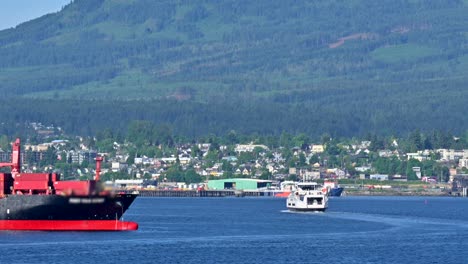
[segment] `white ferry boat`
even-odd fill
[[[286,205],[289,210],[300,211],[325,211],[328,206],[328,201],[327,190],[322,186],[314,182],[297,182],[294,188],[289,195],[287,199]]]

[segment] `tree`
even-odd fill
[[[417,129],[412,132],[410,134],[408,138],[408,149],[407,147],[408,152],[415,152],[423,149],[423,141],[421,136],[421,132]]]
[[[154,137],[154,129],[155,131],[154,125],[152,122],[144,120],[136,120],[132,122],[131,122],[128,128],[127,139],[129,142],[133,142],[137,147],[138,148],[149,145],[152,145]]]
[[[0,148],[6,151],[7,149],[8,151],[11,147],[11,142],[6,135],[1,135],[0,138]]]
[[[371,138],[371,143],[369,147],[369,150],[374,152],[380,150],[384,149],[385,148],[384,141],[381,137],[380,139],[377,135],[372,135]]]
[[[84,168],[88,168],[89,166],[89,161],[86,159],[85,158],[81,164],[81,167]]]
[[[196,171],[192,169],[188,169],[185,173],[185,174],[184,178],[186,183],[198,183],[202,182],[202,178]]]
[[[129,174],[125,172],[121,171],[119,172],[108,172],[100,175],[100,180],[103,181],[114,181],[118,179],[129,179],[131,178]]]
[[[165,179],[166,177],[168,181],[173,182],[185,182],[184,176],[184,172],[181,171],[179,167],[180,166],[172,166],[164,173]]]
[[[310,145],[310,139],[306,134],[302,133],[293,137],[293,142],[294,146],[301,147],[299,148],[303,149],[309,145]]]
[[[144,173],[143,177],[142,178],[146,180],[151,180],[152,178],[151,174],[147,173]]]
[[[331,141],[326,146],[325,152],[326,154],[334,156],[334,155],[338,155],[340,154],[340,150],[336,143],[337,142]]]
[[[253,161],[255,158],[252,152],[240,152],[238,157],[238,161],[240,164],[244,164]]]
[[[302,151],[300,154],[299,152],[298,159],[298,166],[302,167],[306,166],[306,158],[304,153]]]
[[[337,156],[333,155],[329,155],[331,156],[328,156],[327,166],[328,168],[339,167],[341,166],[341,163]]]
[[[209,150],[204,158],[204,160],[208,163],[206,164],[210,164],[210,166],[214,165],[214,163],[218,162],[218,150],[212,149],[214,150]]]
[[[294,174],[295,175],[289,175],[287,178],[288,181],[298,181],[299,180],[298,176]]]
[[[110,152],[114,151],[114,141],[111,139],[113,138],[103,138],[102,140],[98,140],[96,143],[96,147],[99,152]]]
[[[237,134],[236,131],[232,130],[230,130],[227,135],[226,138],[226,143],[230,145],[236,144],[239,143],[239,139]]]
[[[264,170],[260,176],[259,178],[263,180],[270,180],[272,179],[272,175],[268,170]]]
[[[202,156],[202,152],[198,146],[197,144],[193,144],[191,147],[191,157],[194,158],[200,158]]]
[[[283,131],[281,134],[279,142],[281,146],[285,147],[286,148],[290,148],[291,146],[292,136],[288,133]]]
[[[409,159],[407,163],[406,173],[408,181],[409,180],[417,180],[419,179],[416,174],[416,172],[412,169],[416,167],[422,168],[421,163],[419,160],[413,159]]]
[[[310,157],[309,162],[309,164],[314,165],[312,164],[318,163],[320,162],[320,158],[318,154],[314,154]]]
[[[234,167],[233,166],[229,161],[225,160],[223,160],[222,167],[223,172],[233,172]]]
[[[331,136],[327,133],[323,133],[325,134],[322,134],[321,139],[321,144],[326,145],[332,140]]]
[[[40,166],[54,165],[55,164],[57,160],[57,157],[55,149],[56,148],[50,147],[49,146],[43,158],[40,163]]]
[[[155,140],[155,144],[162,144],[171,147],[174,145],[174,139],[171,127],[170,126],[166,124],[162,124],[162,125],[155,126],[153,129],[153,135],[152,135]]]

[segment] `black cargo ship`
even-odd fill
[[[58,173],[22,173],[20,159],[20,140],[18,139],[13,143],[12,163],[0,163],[0,167],[11,167],[11,173],[0,173],[0,230],[78,230],[89,231],[134,230],[138,229],[138,224],[134,222],[126,222],[120,220],[137,196],[138,194],[107,191],[102,188],[99,179],[100,168],[102,157],[96,158],[96,174],[94,180],[82,181],[61,181]]]

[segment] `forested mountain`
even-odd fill
[[[167,124],[178,134],[194,136],[233,130],[244,133],[278,134],[284,131],[318,136],[324,133],[339,136],[356,136],[368,133],[385,134],[402,134],[419,129],[423,131],[439,130],[460,133],[468,130],[468,0],[336,0],[318,1],[296,0],[75,0],[60,11],[0,32],[0,111],[4,128],[14,123],[35,122],[52,123],[64,127],[68,132],[92,134],[103,128],[110,128],[125,132],[129,120],[141,119]]]

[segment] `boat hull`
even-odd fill
[[[315,196],[313,195],[299,195],[291,194],[288,198],[286,203],[286,207],[290,210],[297,211],[324,211],[327,209],[328,205],[328,198],[324,195]]]
[[[303,212],[323,212],[327,209],[325,208],[302,208],[292,207],[288,207],[289,212],[290,211]]]
[[[120,221],[122,216],[136,198],[137,194],[129,194],[121,193],[112,195],[76,196],[50,195],[8,195],[0,199],[0,230],[74,230],[78,231],[121,230],[135,230],[139,227],[136,223]]]
[[[134,222],[114,220],[0,220],[0,230],[10,230],[33,231],[129,231],[138,229],[138,224]]]
[[[331,188],[329,192],[329,196],[337,197],[341,196],[344,189],[343,187],[334,187],[336,188]]]
[[[104,157],[96,156],[96,173],[93,180],[79,181],[60,181],[60,174],[54,173],[21,173],[21,150],[20,141],[18,137],[12,146],[11,162],[0,162],[0,167],[11,167],[11,172],[0,172],[0,230],[75,230],[79,231],[130,230],[135,230],[139,227],[136,223],[120,221],[121,217],[137,197],[136,193],[106,191],[100,183],[101,163]]]
[[[290,192],[280,192],[278,193],[277,193],[273,196],[278,197],[287,198],[290,194]]]

